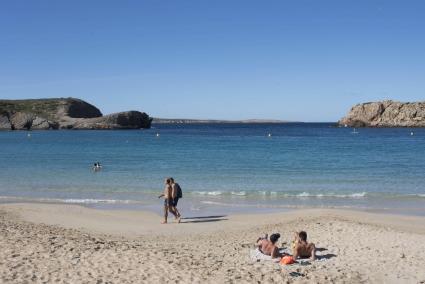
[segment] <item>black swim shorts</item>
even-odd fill
[[[175,198],[173,198],[173,206],[176,207],[178,203],[179,198],[177,197]]]
[[[169,198],[171,199],[165,199],[164,202],[164,206],[175,206],[173,205],[174,203],[173,199]]]

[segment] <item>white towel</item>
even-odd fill
[[[250,259],[253,261],[268,261],[279,262],[280,260],[280,258],[274,258],[274,259],[270,256],[266,255],[261,252],[260,252],[258,248],[254,249],[251,249],[250,252]]]

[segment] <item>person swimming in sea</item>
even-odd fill
[[[102,169],[102,165],[98,162],[96,162],[95,164],[94,162],[93,168],[92,166],[93,171],[100,171]]]

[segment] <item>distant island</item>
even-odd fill
[[[0,100],[0,130],[32,130],[55,129],[132,129],[149,128],[152,120],[146,113],[138,111],[133,111],[119,112],[103,116],[98,108],[80,99],[72,98],[53,98],[51,99],[6,100]]]
[[[289,121],[275,120],[259,119],[237,120],[221,120],[199,119],[184,119],[162,118],[153,118],[152,120],[152,124],[204,124],[215,123],[219,124],[238,123],[254,123],[252,124],[259,123],[257,124],[266,123],[277,123],[275,124],[284,123],[289,123]]]
[[[340,126],[361,127],[425,127],[425,102],[400,102],[389,100],[382,101],[363,103],[353,106],[346,116],[341,119],[338,123]]]

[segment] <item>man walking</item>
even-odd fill
[[[178,183],[177,184],[171,176],[170,181],[172,189],[171,193],[173,202],[173,208],[174,214],[178,217],[178,221],[180,224],[181,219],[181,215],[177,208],[177,205],[180,198],[182,198],[182,190]]]

